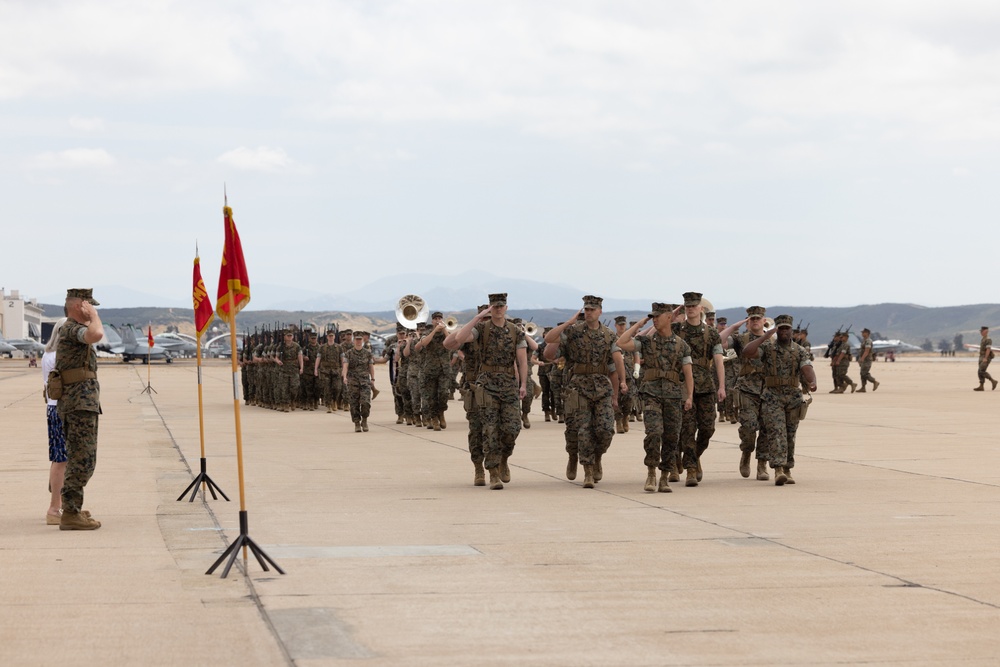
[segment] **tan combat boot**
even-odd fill
[[[998,383],[998,381],[991,378],[990,379],[990,380],[992,384],[992,390],[996,390]]]
[[[545,411],[544,414],[544,421],[547,422],[551,422],[551,412],[549,411]]]
[[[499,467],[489,468],[490,476],[490,490],[500,490],[504,488],[503,483],[500,477]]]
[[[667,493],[671,493],[672,491],[668,484],[668,472],[662,472],[660,478],[658,488],[658,492]]]
[[[332,413],[333,411],[332,405],[329,405],[328,403],[326,412],[328,413]]]
[[[101,527],[101,523],[91,517],[89,512],[85,511],[77,513],[69,512],[64,511],[60,518],[59,526],[60,530],[94,530]]]
[[[615,429],[617,434],[621,434],[624,432],[624,428],[622,424],[622,417],[615,417]]]
[[[680,482],[680,469],[677,465],[676,460],[672,464],[668,474],[669,482]]]
[[[475,470],[474,485],[477,486],[485,486],[485,471],[482,462],[478,461],[474,463]]]
[[[855,393],[856,387],[857,386],[855,382],[849,380],[851,391],[851,393]]]
[[[365,418],[364,416],[361,421],[361,425],[362,431],[367,432],[369,431],[369,429],[366,416]]]
[[[404,424],[404,419],[401,415],[397,417],[396,423],[397,425]]]
[[[726,417],[724,412],[720,411],[719,414],[719,423],[723,423],[726,421]]]
[[[441,431],[440,421],[438,417],[432,417],[430,429],[431,427],[435,431]]]
[[[690,487],[694,487],[698,485],[697,474],[697,468],[687,468],[686,475],[685,486]]]
[[[757,459],[757,466],[756,479],[760,481],[769,481],[769,475],[767,469],[767,461],[763,459]]]
[[[783,468],[786,478],[786,484],[795,484],[795,480],[792,477],[791,473],[790,468],[786,466]]]
[[[594,466],[591,464],[584,464],[585,478],[583,484],[583,488],[594,488],[595,483],[594,479],[593,470]]]
[[[863,383],[860,389],[857,390],[857,393],[866,393],[866,387],[864,383]]]
[[[622,421],[623,429],[625,433],[628,433],[630,429],[629,422],[629,418],[624,416],[623,415]]]
[[[569,458],[566,469],[566,475],[567,479],[571,480],[575,480],[577,476],[578,459],[576,454],[569,454]]]
[[[785,467],[775,467],[775,486],[783,486],[787,481],[787,476],[785,473]]]
[[[447,424],[443,413],[441,413],[438,418],[439,424],[441,429],[443,430],[447,428]]]
[[[984,383],[979,383],[981,384],[977,387],[972,390],[974,391],[984,391]]]
[[[877,390],[879,386],[880,383],[877,381],[873,381],[873,392]]]
[[[595,454],[595,462],[593,466],[593,478],[595,483],[601,481],[603,477],[602,454]]]
[[[355,428],[355,432],[362,432],[361,424],[359,420],[354,422]]]
[[[655,492],[657,487],[656,474],[657,467],[653,466],[647,466],[647,476],[644,487],[644,491],[649,492]]]
[[[742,451],[739,466],[739,472],[743,478],[748,478],[750,474],[750,462],[752,451],[746,450]]]
[[[509,483],[511,478],[510,473],[510,469],[508,463],[508,456],[504,455],[501,459],[501,463],[499,467],[500,479],[505,483]]]
[[[531,428],[531,424],[529,420],[528,413],[522,413],[522,425],[525,429],[529,429]]]

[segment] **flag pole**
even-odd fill
[[[236,323],[237,305],[233,288],[233,280],[228,279],[226,272],[226,253],[231,251],[229,262],[242,264],[242,250],[237,250],[239,244],[229,207],[225,205],[224,214],[226,219],[227,245],[223,257],[223,265],[220,271],[220,288],[225,279],[227,302],[218,314],[229,324],[234,411],[240,503],[239,520],[240,534],[227,548],[205,574],[211,574],[228,556],[228,561],[220,577],[226,578],[242,547],[245,573],[247,569],[247,551],[251,551],[264,571],[268,571],[268,562],[281,574],[286,574],[253,540],[248,533],[248,515],[246,507],[239,397],[240,398],[237,356]],[[232,237],[232,248],[228,247]],[[244,298],[249,296],[248,290]]]
[[[148,335],[147,337],[148,349],[146,361],[147,369],[147,384],[142,393],[147,393],[151,395],[157,391],[151,387],[151,359],[153,343],[151,331],[151,321],[150,321],[147,328]]]
[[[204,501],[206,489],[211,493],[213,500],[217,500],[216,491],[227,501],[231,501],[222,490],[210,477],[207,473],[207,463],[205,449],[202,368],[202,334],[196,331],[197,384],[200,445],[200,472],[176,500],[181,501],[187,493],[191,491],[189,502],[193,502],[199,489],[201,487]]]

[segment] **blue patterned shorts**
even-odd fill
[[[65,438],[62,421],[57,414],[57,406],[47,405],[47,417],[49,448],[49,458],[50,462],[67,462],[67,456]]]

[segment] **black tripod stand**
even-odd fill
[[[206,460],[203,456],[200,460],[200,473],[180,495],[177,499],[179,502],[191,490],[189,502],[193,502],[195,498],[200,484],[204,483],[209,492],[211,493],[213,500],[217,500],[216,491],[227,501],[230,500],[217,484],[211,479],[207,473],[206,466]]]
[[[265,561],[269,562],[281,575],[286,573],[248,536],[248,527],[247,512],[243,510],[239,512],[240,534],[209,569],[205,574],[212,574],[225,558],[229,555],[229,559],[220,577],[226,578],[239,553],[239,547],[249,548],[264,571],[270,571]]]

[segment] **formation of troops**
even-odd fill
[[[434,311],[427,322],[402,320],[378,357],[373,354],[369,332],[344,329],[320,333],[293,326],[246,335],[240,359],[246,404],[285,412],[322,409],[349,412],[357,433],[367,432],[371,401],[376,395],[374,365],[387,363],[397,424],[440,431],[449,427],[448,407],[458,395],[467,427],[474,485],[499,490],[512,480],[509,462],[522,429],[531,429],[530,413],[533,401],[540,398],[544,421],[564,425],[567,479],[576,480],[582,469],[583,488],[592,488],[603,479],[603,459],[615,435],[629,432],[632,423],[642,424],[646,492],[671,492],[672,481],[696,488],[704,477],[701,461],[716,430],[716,420],[739,425],[741,477],[792,485],[797,427],[806,414],[817,385],[807,327],[795,326],[790,314],[768,318],[764,306],[747,307],[746,318],[732,324],[702,308],[702,294],[688,291],[680,304],[654,302],[644,319],[629,322],[625,316],[614,317],[613,329],[602,322],[602,298],[588,294],[575,317],[544,329],[507,317],[507,294],[494,294],[463,327]],[[827,350],[835,394],[876,391],[880,383],[870,374],[875,355],[870,329],[864,328],[856,358],[846,330],[837,332]],[[988,327],[981,328],[978,392],[998,384],[987,372],[993,353]],[[860,386],[849,377],[850,363],[856,360],[860,368]]]

